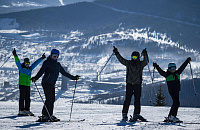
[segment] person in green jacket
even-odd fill
[[[13,53],[15,60],[17,66],[19,70],[19,111],[18,115],[25,116],[34,116],[34,115],[30,110],[30,93],[31,75],[32,71],[42,60],[46,58],[45,54],[41,55],[43,56],[37,60],[30,66],[30,63],[29,58],[25,58],[23,63],[20,63],[20,61],[16,53],[16,52],[15,48],[12,53]]]

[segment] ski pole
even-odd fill
[[[39,94],[41,99],[42,99],[42,101],[47,112],[51,121],[53,121],[53,119],[52,119],[48,110],[42,97],[37,86],[35,82],[34,83]]]
[[[99,76],[109,61],[114,54],[114,51],[107,61],[104,66],[101,70],[99,74],[97,75]]]
[[[153,90],[153,82],[154,76],[155,68],[154,66],[153,72],[152,85],[151,90],[150,103],[152,102],[152,98]]]
[[[73,96],[71,108],[70,117],[69,122],[71,119],[71,117],[73,105],[75,93],[77,83],[77,79],[76,81],[74,91]]]
[[[152,94],[153,84],[154,72],[153,73],[153,78],[152,76],[149,65],[148,63],[149,63],[147,59],[147,55],[145,53],[145,58],[147,63],[149,72],[151,77],[152,83],[151,94],[150,101],[151,104],[152,100]],[[146,51],[146,48],[145,49]],[[154,70],[153,69],[153,71],[154,71]]]
[[[0,68],[9,60],[12,55],[12,53],[4,62],[1,66]]]
[[[191,64],[189,61],[191,73],[192,77],[194,90],[195,96],[197,95],[196,91],[195,86],[193,75]]]

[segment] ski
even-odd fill
[[[84,119],[80,119],[82,120],[72,120],[62,121],[61,119],[61,122],[82,122],[86,120]]]
[[[18,114],[19,117],[25,117],[29,116],[36,117],[35,115],[26,115]]]
[[[200,122],[183,122],[183,124],[200,124]]]
[[[122,120],[117,120],[117,121],[130,123],[139,122],[150,122],[146,120],[147,121],[135,120],[137,121],[132,121],[126,120],[128,121]]]
[[[126,123],[140,123],[144,122],[148,123],[152,123],[165,124],[200,124],[200,122],[186,122],[182,121],[178,122],[171,122],[157,121],[159,122],[151,121],[138,121],[138,120],[133,122],[127,121],[129,120],[126,121],[117,119],[118,122],[119,120],[122,124],[123,122]],[[102,122],[105,123],[107,122]]]
[[[82,120],[66,120],[54,121],[49,120],[47,121],[38,121],[38,120],[35,122],[82,122],[86,120],[84,119],[80,119]]]

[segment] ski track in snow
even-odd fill
[[[71,107],[71,102],[66,102],[66,100],[60,98],[55,102],[54,115],[62,120],[62,122],[34,122],[38,119],[37,116],[40,116],[43,104],[42,102],[31,102],[31,110],[37,117],[23,117],[17,116],[18,110],[18,101],[12,102],[11,101],[5,102],[0,102],[0,111],[1,109],[0,118],[0,128],[3,129],[62,129],[81,129],[85,130],[92,129],[100,130],[104,129],[108,130],[113,129],[141,129],[150,130],[154,129],[158,130],[163,129],[161,130],[168,129],[172,130],[183,129],[200,129],[200,124],[189,124],[179,123],[175,124],[171,123],[160,123],[168,113],[170,108],[168,107],[162,107],[142,106],[141,115],[151,122],[120,122],[122,105],[85,104],[80,104],[74,103],[72,116],[72,120],[76,120],[85,119],[85,121],[81,122],[64,122],[69,120],[69,116]],[[180,107],[178,114],[178,117],[185,122],[200,123],[200,108],[186,108]],[[128,115],[132,115],[133,110],[133,106],[130,106],[129,113]]]
[[[117,12],[125,13],[132,14],[141,15],[151,17],[157,18],[169,21],[171,21],[184,24],[192,26],[200,27],[200,25],[191,23],[178,20],[168,18],[154,15],[147,14],[138,12],[132,12],[124,10],[116,9],[116,8],[101,4],[94,2],[93,1],[94,4],[107,8]]]

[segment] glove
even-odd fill
[[[116,55],[117,54],[119,53],[117,48],[114,46],[112,47],[114,47],[113,51]]]
[[[188,57],[187,60],[189,63],[191,61],[191,57]]]
[[[45,54],[44,52],[41,58],[42,58],[42,60],[46,58]]]
[[[146,49],[147,48],[143,49],[142,54],[143,55],[147,55],[147,53]]]
[[[80,76],[78,75],[75,76],[76,80],[78,80]]]
[[[17,56],[15,48],[14,49],[12,52],[14,56]]]
[[[158,63],[153,62],[153,66],[154,68],[159,65],[156,64]]]
[[[32,77],[31,80],[32,82],[36,82],[36,81],[35,77]]]

